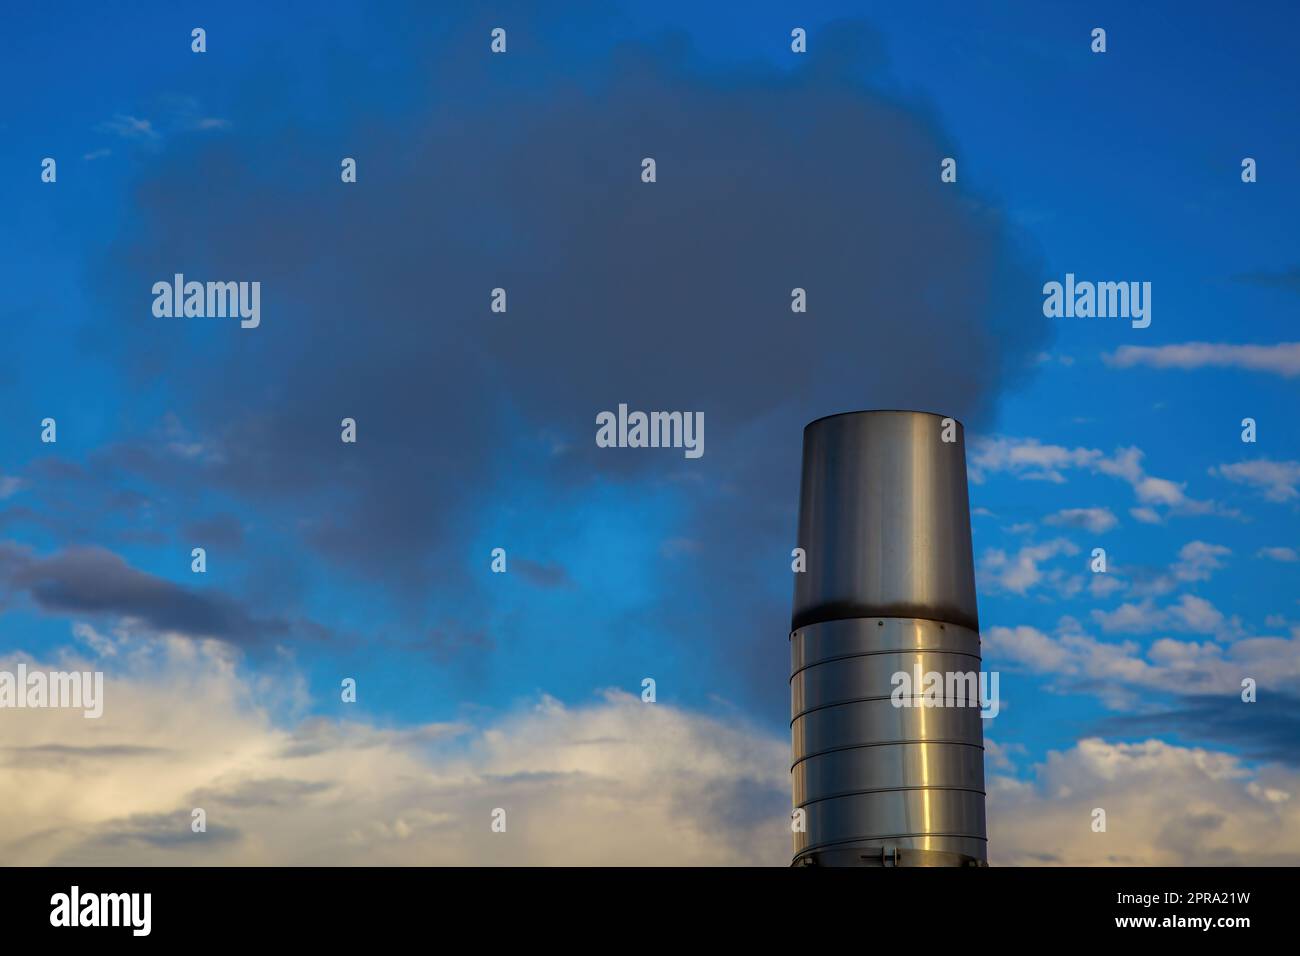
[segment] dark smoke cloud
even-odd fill
[[[996,206],[938,178],[941,158],[956,154],[928,108],[880,93],[881,40],[864,24],[830,26],[793,71],[763,64],[719,70],[701,61],[679,34],[593,53],[562,47],[566,18],[548,5],[544,18],[522,6],[509,16],[517,43],[505,57],[487,56],[483,39],[494,24],[472,18],[422,31],[418,7],[408,15],[423,71],[378,120],[357,91],[375,86],[353,60],[322,78],[326,87],[350,90],[335,115],[309,125],[269,71],[221,136],[173,141],[141,176],[136,217],[96,274],[113,324],[97,342],[146,386],[164,377],[191,396],[176,411],[217,452],[186,476],[300,518],[307,541],[332,559],[399,592],[427,594],[431,579],[466,595],[460,535],[492,506],[496,475],[521,473],[560,488],[591,481],[679,482],[696,506],[687,528],[673,531],[695,545],[661,611],[666,627],[707,632],[719,654],[781,636],[789,611],[770,596],[788,572],[802,424],[826,413],[871,406],[934,409],[978,425],[992,415],[998,394],[1043,346],[1035,273]],[[626,401],[631,408],[704,411],[706,457],[692,462],[671,451],[618,453],[594,447],[595,414]],[[262,327],[246,331],[223,319],[153,319],[149,285],[180,271],[192,278],[262,281]],[[742,684],[783,686],[782,653],[739,656]],[[357,418],[360,443],[340,444],[339,420]],[[358,184],[338,182],[342,156],[358,159]],[[509,313],[489,312],[489,291],[507,288]],[[790,312],[791,288],[808,289],[808,314]],[[641,159],[656,159],[658,183],[640,183]]]

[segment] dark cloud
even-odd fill
[[[441,664],[447,664],[456,660],[467,654],[480,654],[493,648],[494,644],[489,634],[484,629],[460,626],[440,626],[427,631],[427,645],[436,660]]]
[[[725,782],[725,786],[710,786],[709,826],[724,832],[741,833],[761,828],[765,822],[781,817],[789,812],[789,794],[784,782],[774,787],[769,779],[743,777]],[[684,806],[679,812],[686,813]]]
[[[81,462],[53,454],[33,460],[28,469],[30,487],[24,497],[29,504],[0,511],[0,529],[38,529],[61,541],[92,541],[109,548],[130,544],[161,546],[175,540],[176,530],[201,508],[195,496],[202,483],[189,480],[198,470],[169,452],[154,434],[132,436],[126,440],[90,452]],[[165,493],[157,495],[155,485],[162,485]]]
[[[677,482],[689,501],[689,537],[698,542],[656,613],[667,631],[733,659],[728,682],[783,687],[784,578],[793,525],[802,424],[824,414],[862,407],[917,407],[986,422],[1002,389],[1030,366],[1049,332],[1039,309],[1037,268],[993,201],[939,180],[940,159],[958,152],[926,106],[882,92],[883,46],[876,32],[857,22],[829,25],[796,68],[758,63],[721,69],[700,60],[682,35],[582,52],[566,41],[564,10],[517,5],[510,17],[520,44],[502,58],[482,54],[489,22],[474,15],[421,30],[422,8],[408,14],[421,68],[378,119],[365,96],[341,96],[332,115],[303,123],[270,65],[221,137],[178,138],[143,169],[129,226],[94,274],[110,323],[89,340],[150,389],[161,376],[186,385],[175,412],[204,454],[185,460],[124,440],[114,464],[174,485],[210,487],[277,510],[316,551],[395,592],[427,600],[431,580],[463,601],[485,601],[465,566],[463,539],[504,493],[498,480],[522,475],[548,488],[577,488],[598,478],[637,483]],[[705,412],[705,458],[689,462],[677,451],[616,452],[594,447],[595,415],[618,406]],[[192,278],[260,280],[262,327],[251,331],[219,319],[154,319],[149,287],[180,270]],[[362,90],[392,81],[345,57],[321,81],[325,89]],[[358,159],[358,183],[339,182],[340,157]],[[358,444],[339,442],[342,417],[358,420]],[[490,290],[507,289],[509,312],[489,311]],[[807,289],[808,314],[790,312],[792,288]],[[642,157],[656,159],[658,182],[640,182]],[[771,655],[750,652],[759,633],[777,642]],[[542,571],[533,583],[559,582],[558,574]]]
[[[421,639],[399,642],[402,649],[430,659],[438,668],[451,672],[461,693],[472,695],[482,689],[490,673],[492,656],[498,646],[491,629],[481,624],[468,624],[459,620],[450,620],[425,630]]]
[[[539,587],[550,589],[571,587],[573,583],[564,567],[556,563],[539,562],[523,557],[511,557],[509,566],[510,570],[518,572],[529,582]]]
[[[1287,270],[1268,272],[1257,272],[1240,274],[1233,277],[1235,281],[1251,285],[1300,293],[1300,265]]]
[[[1135,737],[1158,735],[1201,745],[1216,744],[1227,747],[1247,758],[1300,767],[1300,698],[1273,691],[1261,692],[1256,703],[1243,703],[1238,696],[1197,695],[1182,697],[1174,707],[1151,713],[1110,717],[1099,723],[1095,732],[1106,736],[1117,735]]]
[[[8,544],[0,547],[0,579],[10,587],[27,593],[42,610],[71,615],[103,615],[133,619],[158,632],[178,632],[188,636],[217,638],[239,645],[252,645],[287,635],[290,629],[285,621],[252,617],[240,604],[225,596],[191,590],[131,567],[118,555],[98,547],[74,547],[48,558],[36,558],[27,550]]]
[[[171,753],[167,749],[147,746],[122,745],[76,746],[53,744],[0,748],[0,754],[7,755],[2,764],[14,768],[62,768],[88,761],[99,761],[141,757],[154,757]]]
[[[181,849],[192,850],[196,847],[226,845],[238,842],[244,837],[239,829],[208,821],[205,832],[193,832],[191,812],[186,811],[182,813],[138,814],[103,825],[90,837],[60,855],[56,865],[98,865],[119,857],[123,848],[135,845],[144,845],[163,850]]]
[[[243,544],[244,536],[243,524],[235,516],[228,514],[219,514],[208,518],[192,522],[185,527],[184,534],[196,544],[209,549],[216,548],[237,549]]]
[[[335,750],[344,745],[351,749],[361,750],[394,746],[401,747],[424,748],[464,734],[469,728],[461,724],[431,724],[419,725],[400,730],[372,730],[363,735],[356,724],[347,727],[325,718],[313,717],[303,721],[292,729],[289,742],[278,751],[278,756],[289,759],[315,757]]]
[[[234,789],[197,792],[191,796],[194,803],[203,806],[220,806],[246,808],[253,807],[281,807],[299,805],[306,799],[333,789],[337,784],[327,781],[307,781],[284,778],[267,778],[242,782]]]

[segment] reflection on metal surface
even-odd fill
[[[805,430],[798,545],[807,553],[807,571],[797,574],[791,637],[791,712],[794,804],[805,811],[805,829],[795,832],[795,864],[898,866],[982,865],[986,859],[982,725],[978,706],[896,706],[894,674],[979,672],[980,654],[962,428],[954,424],[954,442],[943,442],[941,417],[919,412],[885,411],[838,415],[812,422]]]
[[[978,632],[963,435],[959,424],[953,444],[941,441],[941,418],[930,414],[892,411],[842,414],[815,421],[805,429],[798,541],[809,557],[807,572],[796,576],[793,627],[837,619],[874,616],[927,619],[955,623]]]

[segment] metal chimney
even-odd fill
[[[793,865],[872,866],[987,865],[982,727],[979,706],[897,707],[892,700],[895,673],[979,673],[980,653],[963,430],[954,420],[945,432],[944,417],[928,413],[890,410],[839,414],[811,422],[804,431],[798,546],[806,551],[806,572],[797,573],[790,643],[794,805],[805,811],[803,832],[795,831]]]

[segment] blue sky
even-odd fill
[[[0,354],[0,654],[93,653],[76,626],[128,642],[213,640],[233,650],[247,686],[269,677],[303,682],[277,721],[358,720],[393,731],[436,724],[494,725],[541,695],[572,708],[655,677],[660,702],[777,740],[787,732],[786,643],[801,424],[822,415],[859,407],[925,407],[966,421],[986,666],[1002,671],[1003,711],[986,732],[1004,750],[998,773],[1022,783],[1081,739],[1208,748],[1255,766],[1296,767],[1300,456],[1295,322],[1300,299],[1294,10],[1280,3],[1245,15],[1213,4],[816,4],[751,3],[502,7],[464,16],[395,5],[144,5],[128,15],[89,5],[70,16],[15,10],[3,61],[10,96],[0,112],[4,350]],[[706,457],[593,449],[594,413],[618,405],[705,410]],[[263,326],[152,317],[150,285],[173,275],[263,282]],[[1152,323],[1043,317],[1040,286],[1069,272],[1086,280],[1151,282]],[[1257,717],[1227,716],[1239,671],[1264,687]],[[1106,548],[1113,584],[1098,586],[1087,565],[1093,547]],[[509,54],[489,57],[487,29],[508,27]],[[659,159],[659,182],[637,192],[644,155]],[[809,288],[810,314],[789,314],[789,289]],[[359,680],[358,703],[343,706],[336,688],[345,675]],[[509,313],[489,313],[487,291],[509,288]],[[337,441],[340,418],[358,419],[357,445]],[[510,573],[489,573],[491,548],[508,549]],[[958,159],[958,183],[938,183],[941,157]],[[339,183],[342,156],[358,158],[358,183]],[[793,26],[808,29],[809,53],[789,52]],[[208,548],[208,573],[189,573],[194,546]],[[58,444],[41,445],[39,422],[57,419]],[[206,27],[208,52],[191,53],[189,30]],[[1095,26],[1107,29],[1107,53],[1088,50]],[[58,160],[56,184],[39,180],[45,156]],[[1257,159],[1258,182],[1241,182],[1242,158]],[[1240,441],[1244,417],[1257,421],[1258,442]]]

